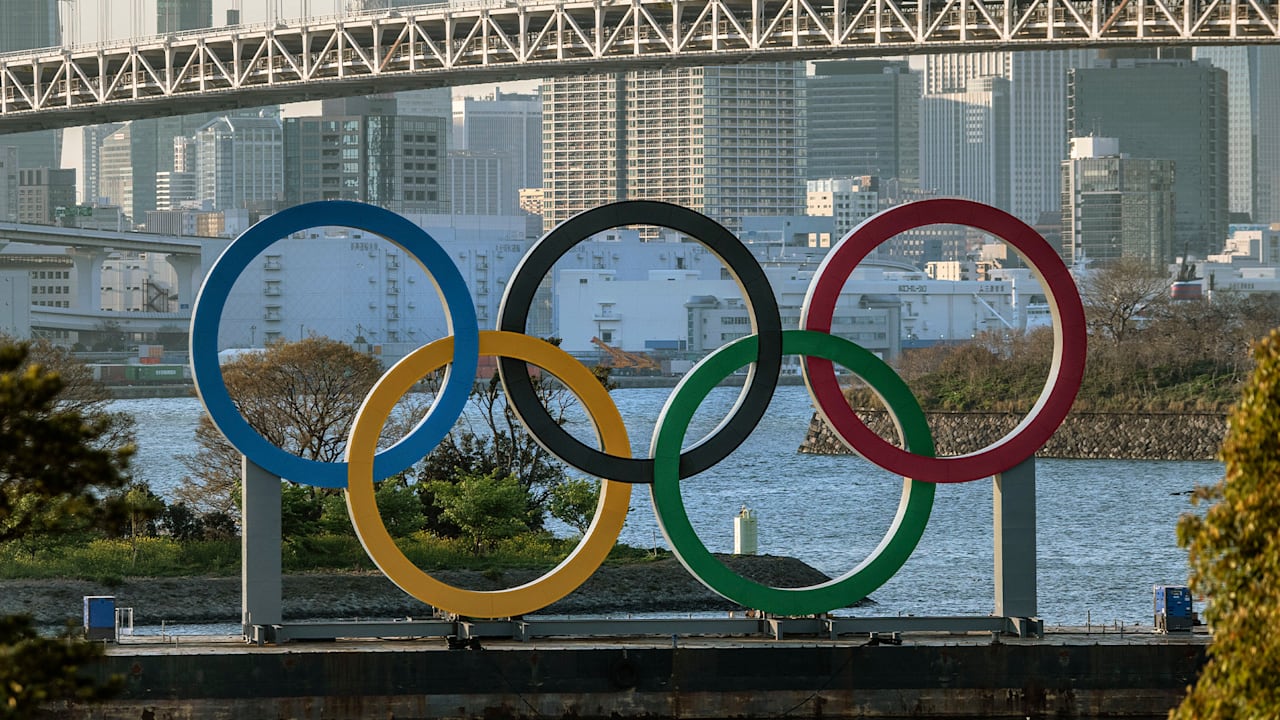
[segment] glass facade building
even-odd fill
[[[1070,76],[1068,128],[1074,138],[1092,135],[1117,138],[1124,153],[1134,158],[1160,158],[1173,161],[1176,172],[1174,184],[1175,215],[1173,252],[1203,258],[1221,248],[1226,235],[1229,209],[1228,97],[1226,72],[1206,62],[1176,59],[1117,58],[1101,62],[1090,68],[1073,70]]]

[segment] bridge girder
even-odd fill
[[[445,4],[269,25],[220,28],[83,48],[58,48],[0,55],[0,133],[4,133],[408,89],[662,67],[994,49],[998,50],[1126,45],[1208,45],[1280,43],[1280,3],[1257,0],[935,0],[924,4],[910,0],[610,0],[518,3],[513,0]]]

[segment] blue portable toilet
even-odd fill
[[[1192,610],[1192,598],[1189,588],[1182,586],[1171,586],[1155,585],[1153,589],[1153,601],[1155,617],[1155,628],[1161,632],[1191,631],[1194,623],[1194,616]]]
[[[112,596],[83,596],[84,607],[83,612],[85,635],[88,640],[105,640],[114,642],[117,638],[115,621],[116,611],[116,598]]]

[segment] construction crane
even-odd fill
[[[661,365],[654,359],[643,353],[635,353],[622,350],[609,345],[597,337],[592,337],[591,342],[603,350],[608,356],[609,362],[606,364],[620,375],[661,375]]]

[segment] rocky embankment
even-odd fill
[[[114,588],[86,580],[0,580],[0,616],[21,613],[32,615],[39,625],[54,625],[81,620],[84,595],[115,595],[118,607],[133,607],[137,624],[228,622],[240,622],[240,577],[195,577],[128,579]],[[673,558],[653,562],[601,567],[581,588],[543,611],[552,614],[596,614],[638,612],[682,612],[741,609],[705,588]],[[431,610],[405,593],[380,574],[309,574],[284,576],[283,600],[286,619],[422,617]],[[770,556],[724,556],[725,563],[750,579],[777,587],[802,587],[827,581],[827,576],[797,559]],[[445,571],[432,574],[441,580],[460,587],[487,590],[518,586],[539,574],[528,570],[510,570],[501,572]]]
[[[1096,459],[1207,460],[1216,458],[1226,430],[1226,417],[1222,414],[1200,413],[1138,414],[1099,413],[1072,413],[1037,455],[1038,457]],[[927,413],[938,455],[963,454],[981,449],[1012,431],[1025,416],[1020,414],[976,413]],[[815,416],[800,448],[801,452],[820,454],[850,454],[848,450],[824,422]],[[897,437],[886,411],[859,411],[867,425],[884,437]]]

